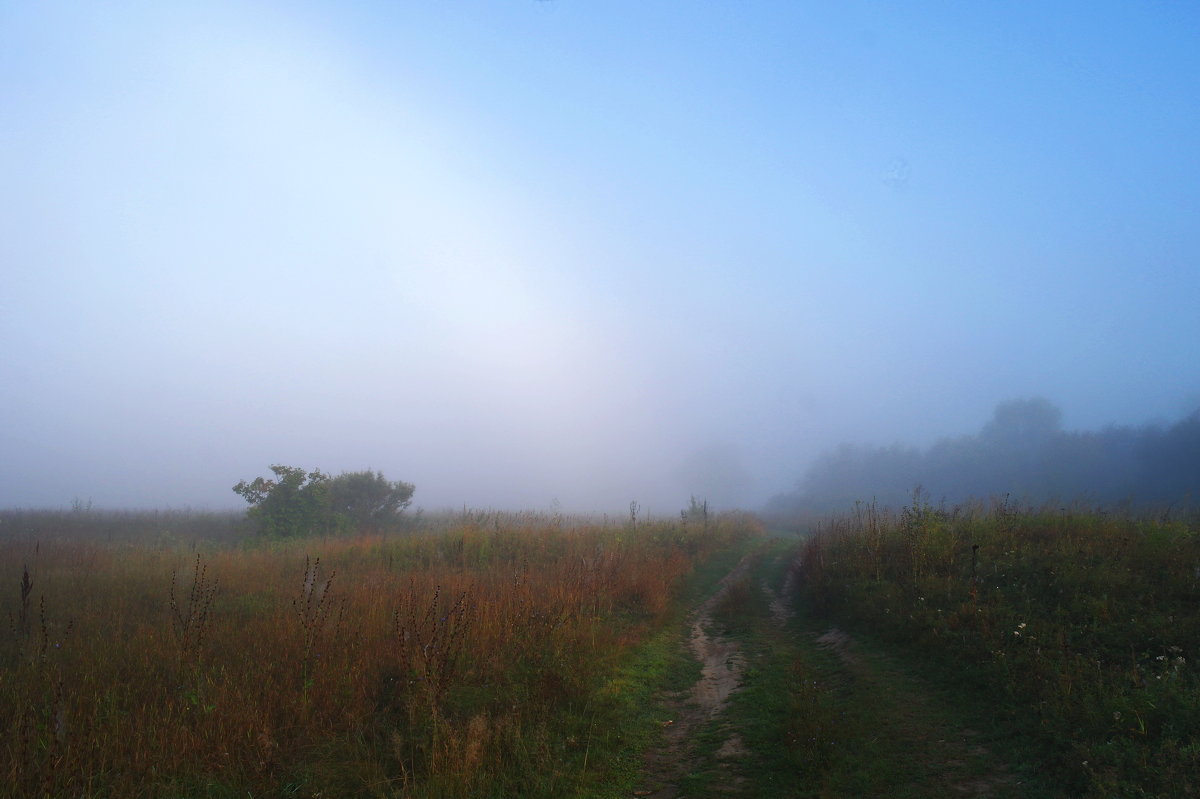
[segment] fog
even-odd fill
[[[841,445],[922,447],[982,430],[1002,400],[1042,396],[1060,410],[1063,431],[1176,423],[1200,405],[1200,201],[1200,13],[1185,4],[1003,6],[792,2],[510,2],[479,3],[6,3],[0,15],[0,507],[237,507],[231,487],[277,463],[336,472],[369,468],[416,485],[415,506],[626,512],[630,502],[672,514],[696,494],[718,507],[755,506],[794,489],[815,462]]]

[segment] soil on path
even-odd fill
[[[747,555],[720,583],[717,591],[695,610],[691,620],[690,650],[702,667],[701,678],[686,691],[668,696],[668,706],[672,716],[664,722],[664,738],[660,746],[647,752],[644,762],[642,788],[634,792],[634,796],[651,796],[657,799],[680,799],[678,781],[696,764],[691,738],[701,727],[722,714],[730,697],[740,685],[745,669],[745,660],[736,642],[714,632],[713,611],[726,595],[731,585],[745,575],[750,566],[751,556]],[[729,761],[746,753],[736,733],[731,733],[717,753],[718,760]],[[740,779],[730,774],[728,782],[734,789]]]

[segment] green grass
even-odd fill
[[[889,648],[1007,732],[1013,759],[1067,796],[1188,796],[1200,789],[1200,678],[1194,663],[1200,652],[1200,537],[1188,524],[1075,512],[1014,512],[1008,508],[940,510],[919,503],[894,516],[863,506],[856,515],[834,521],[804,550],[805,602],[816,618],[831,620]]]
[[[681,794],[698,799],[727,796],[730,781],[736,779],[738,795],[754,797],[959,797],[986,783],[990,796],[1042,796],[1034,784],[1008,769],[987,734],[988,722],[953,695],[922,679],[905,663],[866,642],[855,643],[853,664],[815,642],[826,628],[798,614],[782,627],[772,615],[763,583],[778,592],[795,549],[795,538],[773,540],[759,550],[746,577],[716,609],[717,633],[735,637],[748,663],[742,686],[732,697],[727,712],[707,725],[695,738],[696,769],[680,783]],[[720,762],[716,753],[736,733],[747,752],[736,758]]]
[[[635,790],[642,772],[645,751],[659,742],[665,721],[670,720],[663,696],[685,690],[700,677],[700,668],[685,646],[690,627],[689,610],[714,591],[720,579],[727,574],[753,544],[751,540],[720,550],[700,564],[683,586],[668,623],[632,653],[601,693],[604,703],[595,717],[600,730],[592,740],[599,747],[591,754],[609,763],[608,769],[590,774],[579,795],[586,797],[627,797]]]

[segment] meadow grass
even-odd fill
[[[860,504],[855,513],[828,521],[801,549],[803,605],[813,613],[902,649],[1022,741],[1017,748],[1030,774],[1072,796],[1191,796],[1200,791],[1200,616],[1200,535],[1193,523],[1060,509],[1015,511],[1005,504],[948,509],[934,508],[917,499],[899,514]]]
[[[237,544],[132,541],[122,535],[90,540],[73,528],[63,537],[0,539],[0,621],[0,794],[15,796],[306,796],[560,796],[589,792],[615,778],[613,753],[630,746],[610,733],[623,710],[616,676],[679,614],[681,590],[696,567],[758,529],[750,517],[728,516],[714,520],[707,531],[677,521],[587,525],[553,517],[466,515],[437,534]]]
[[[41,509],[0,509],[0,539],[8,540],[19,539],[38,541],[77,539],[84,542],[97,542],[163,546],[190,546],[198,543],[232,545],[246,541],[252,534],[254,526],[243,511],[213,511],[185,509],[139,510],[98,509],[77,501],[71,510]]]

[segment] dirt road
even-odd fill
[[[731,586],[745,575],[752,559],[748,555],[720,582],[718,590],[694,611],[691,621],[690,650],[701,666],[701,677],[686,691],[669,696],[666,703],[672,717],[664,722],[664,734],[662,744],[646,754],[642,786],[634,795],[670,799],[679,797],[679,780],[697,761],[692,740],[701,727],[719,718],[726,708],[730,697],[740,686],[745,670],[746,661],[737,642],[730,637],[718,634],[713,618],[713,610],[725,597]],[[732,732],[719,751],[720,759],[728,761],[745,753],[737,732]],[[730,773],[731,785],[741,779]]]
[[[689,689],[665,696],[662,740],[645,755],[642,777],[633,795],[667,799],[740,796],[903,797],[1006,797],[1023,795],[1011,769],[992,753],[981,735],[969,727],[932,692],[929,685],[882,652],[860,644],[853,636],[835,627],[818,627],[796,610],[796,571],[782,561],[788,549],[778,542],[744,558],[692,614],[687,645],[701,667],[701,676]],[[737,603],[734,612],[726,600],[731,589],[745,591],[748,584],[754,601]]]

